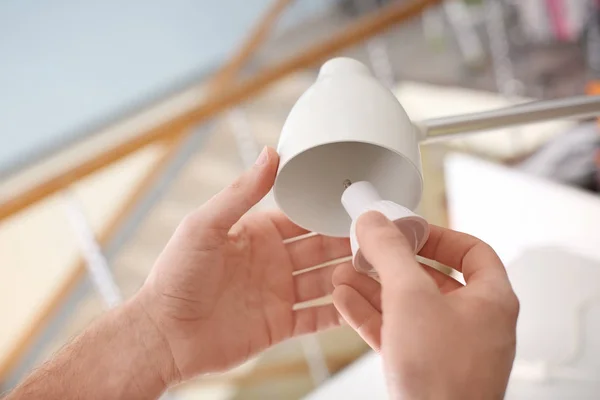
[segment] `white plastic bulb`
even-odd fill
[[[429,226],[426,220],[422,217],[414,213],[407,208],[393,202],[382,199],[379,193],[371,183],[364,181],[353,183],[345,180],[344,185],[347,189],[342,193],[341,201],[346,211],[352,220],[350,231],[351,246],[353,257],[353,263],[356,270],[369,275],[377,275],[376,271],[361,253],[356,234],[356,222],[363,213],[370,211],[377,211],[381,213],[394,223],[407,239],[415,255],[423,247],[429,235]]]

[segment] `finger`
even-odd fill
[[[351,287],[355,290],[374,307],[377,311],[381,312],[381,285],[374,279],[366,275],[357,272],[351,263],[345,263],[335,267],[332,277],[333,288],[344,285]]]
[[[493,280],[500,279],[507,282],[508,278],[503,264],[495,252],[489,245],[477,238],[467,234],[436,226],[430,224],[430,235],[428,241],[419,253],[423,257],[437,261],[450,267],[462,272],[466,282],[480,277]]]
[[[295,271],[299,271],[308,268],[333,260],[351,255],[350,243],[348,238],[337,238],[320,235],[305,238],[285,244]]]
[[[291,335],[296,336],[320,331],[335,327],[340,325],[340,315],[333,304],[328,304],[314,307],[305,308],[294,311],[293,331]]]
[[[309,231],[297,225],[288,218],[281,211],[277,210],[267,211],[266,215],[271,221],[281,236],[282,240],[290,239],[309,233]]]
[[[376,351],[380,351],[381,338],[382,316],[380,312],[374,308],[372,304],[359,294],[354,288],[345,285],[341,285],[336,287],[333,293],[333,297],[334,305],[345,320],[367,343],[372,348]]]
[[[255,165],[242,174],[239,178],[208,201],[195,213],[205,229],[218,230],[227,233],[234,224],[269,192],[274,182],[278,164],[278,155],[274,149],[265,147],[256,161]]]
[[[381,286],[375,279],[357,272],[350,263],[345,263],[335,267],[332,277],[332,281],[334,288],[340,285],[346,285],[351,287],[361,294],[376,310],[381,311]],[[464,286],[453,278],[425,264],[420,263],[423,269],[431,276],[438,287],[441,293],[448,293]]]
[[[296,303],[311,300],[325,296],[333,292],[332,276],[334,269],[334,265],[321,268],[299,274],[293,277],[294,282],[295,298]]]
[[[384,286],[389,285],[394,287],[394,292],[400,294],[405,289],[412,293],[419,292],[439,293],[435,284],[425,271],[420,267],[406,239],[397,227],[382,214],[378,212],[367,212],[359,217],[357,224],[357,236],[361,251],[366,259],[370,262],[377,272]]]

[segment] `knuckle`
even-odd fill
[[[233,190],[238,190],[242,188],[243,186],[243,181],[241,178],[237,178],[232,182],[228,184],[227,188]]]
[[[201,222],[197,212],[190,212],[184,217],[179,225],[179,229],[185,234],[193,233],[197,231],[201,225]]]
[[[516,320],[518,316],[520,308],[520,303],[518,298],[510,286],[508,289],[503,289],[495,291],[489,291],[486,298],[481,302],[481,306],[489,311],[492,310],[500,314],[508,317],[512,320]]]
[[[239,178],[228,185],[224,191],[224,197],[229,198],[235,198],[237,203],[242,207],[249,209],[254,205],[256,197],[257,198],[263,197],[260,194],[260,189],[257,187],[253,187],[250,185],[245,184],[243,178]]]
[[[247,236],[247,232],[248,226],[244,224],[235,224],[227,233],[228,238],[233,242],[237,243],[241,243]]]
[[[516,320],[519,314],[520,310],[520,302],[517,296],[514,292],[515,291],[510,290],[510,292],[505,298],[504,303],[506,310],[510,316]]]
[[[494,253],[495,255],[495,250],[486,242],[480,239],[477,239],[478,243],[478,245],[482,250],[483,251],[487,253]]]
[[[471,241],[475,243],[482,244],[490,248],[491,250],[491,248],[488,243],[481,239],[477,237],[467,233],[462,233],[461,231],[461,235],[463,235]]]
[[[499,263],[502,268],[502,269],[506,270],[506,268],[500,257],[498,255],[494,248],[492,246],[485,242],[483,242],[485,247],[485,252],[489,253],[496,261],[498,263]]]
[[[206,217],[205,212],[204,214],[201,209],[189,213],[183,218],[179,225],[177,229],[181,231],[185,235],[191,235],[195,237],[199,235],[204,236],[207,232],[211,232],[215,230],[215,228],[211,228],[209,222]]]
[[[495,251],[489,244],[478,238],[474,238],[474,242],[467,254],[471,256],[475,256],[479,258],[481,256],[488,258],[492,256],[497,259],[501,263]]]
[[[464,233],[461,234],[468,238],[468,242],[470,242],[470,252],[476,251],[481,254],[492,254],[497,257],[495,250],[488,243],[481,239],[471,235]]]
[[[219,229],[210,227],[206,222],[205,218],[201,212],[196,211],[188,214],[183,218],[176,231],[176,235],[178,239],[184,241],[181,243],[187,243],[192,246],[195,250],[204,251],[216,249],[227,240],[227,232]]]
[[[484,254],[488,256],[492,256],[491,258],[497,259],[497,263],[501,264],[502,268],[506,269],[505,268],[504,265],[496,252],[493,247],[486,242],[480,239],[475,239],[478,241],[477,246],[479,246],[480,254]]]

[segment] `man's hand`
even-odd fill
[[[466,286],[427,265],[419,265],[399,230],[381,214],[372,211],[359,218],[357,229],[358,240],[365,256],[378,272],[381,283],[357,273],[348,265],[338,266],[333,276],[335,305],[346,320],[374,349],[381,352],[391,398],[430,399],[503,399],[515,352],[516,338],[516,326],[519,304],[510,284],[502,262],[488,245],[472,236],[433,226],[429,240],[420,253],[422,257],[438,261],[463,273]]]
[[[221,371],[237,365],[270,346],[291,337],[339,325],[339,316],[333,304],[293,311],[294,304],[321,297],[332,292],[332,266],[297,274],[292,273],[351,254],[348,239],[314,236],[287,243],[283,241],[307,233],[278,212],[244,214],[268,192],[273,184],[278,164],[278,155],[273,149],[265,149],[254,166],[235,182],[186,218],[178,228],[159,258],[143,287],[130,301],[103,316],[50,360],[31,374],[25,382],[9,395],[8,399],[142,399],[157,398],[168,386],[197,374]]]
[[[297,335],[313,332],[339,325],[339,316],[334,306],[329,305],[295,311],[291,308],[296,303],[314,299],[331,293],[333,266],[293,276],[292,273],[337,258],[350,255],[349,240],[317,236],[286,244],[284,240],[307,233],[278,212],[260,212],[243,215],[268,193],[273,184],[278,164],[278,155],[274,150],[266,148],[254,166],[235,182],[186,218],[178,228],[156,263],[147,281],[135,300],[141,304],[168,344],[178,379],[185,379],[200,373],[223,371],[241,363],[272,345]]]

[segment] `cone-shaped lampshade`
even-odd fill
[[[418,205],[422,192],[422,176],[417,131],[393,94],[374,78],[367,67],[357,61],[347,58],[337,58],[327,62],[321,69],[317,80],[300,98],[292,109],[284,125],[278,147],[280,162],[274,189],[274,197],[281,210],[294,222],[311,231],[332,236],[349,237],[351,220],[341,203],[345,180],[354,182],[367,181],[373,185],[382,197],[412,210]]]

